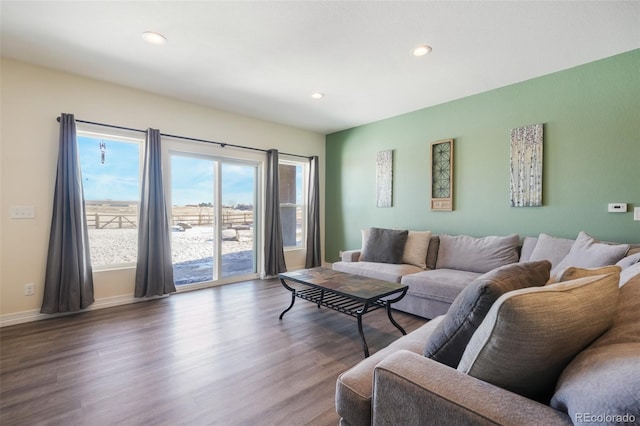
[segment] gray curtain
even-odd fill
[[[280,217],[279,184],[279,156],[277,150],[272,149],[267,151],[266,191],[265,196],[265,244],[264,248],[265,266],[264,274],[270,277],[286,271],[286,266],[284,256],[282,229]]]
[[[61,312],[74,312],[89,307],[94,301],[94,295],[92,275],[81,173],[78,155],[75,119],[73,115],[62,113],[60,121],[59,149],[52,218],[48,251],[43,300],[41,312],[49,314]]]
[[[143,173],[140,205],[138,235],[138,252],[136,270],[135,297],[146,297],[159,296],[171,293],[176,291],[173,278],[173,272],[170,242],[169,224],[163,188],[160,131],[156,129],[147,129],[144,152]]]
[[[321,266],[322,263],[320,233],[320,201],[318,161],[317,155],[310,158],[309,184],[308,193],[309,201],[307,215],[306,255],[305,268],[311,268]]]

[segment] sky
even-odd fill
[[[82,136],[77,138],[83,179],[85,200],[94,200],[134,201],[139,199],[140,187],[139,181],[141,144],[104,140]],[[190,204],[213,203],[214,173],[214,161],[208,158],[172,155],[170,163],[171,183],[171,205],[182,206]],[[235,206],[239,204],[254,204],[254,192],[256,167],[251,165],[221,163],[221,192],[222,204],[226,206]],[[105,142],[106,146],[104,160],[104,164],[101,160],[100,142]],[[297,184],[302,185],[301,172]]]

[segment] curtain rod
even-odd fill
[[[223,148],[228,146],[236,148],[256,151],[263,152],[267,152],[268,150],[257,148],[214,141],[175,135],[160,133],[161,136],[163,136],[185,140],[197,142],[216,144]],[[146,133],[146,130],[132,128],[114,125],[75,119],[75,121],[80,123],[100,126],[142,133]],[[283,155],[309,159],[310,157],[302,155],[279,152]],[[60,123],[61,117],[57,117],[57,121]]]

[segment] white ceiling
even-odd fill
[[[159,94],[325,134],[427,107],[597,60],[640,47],[640,1],[522,1],[500,2],[474,1],[201,1],[197,2],[177,1],[1,1],[1,47],[3,56],[153,92]],[[140,36],[143,31],[160,31],[169,41],[162,47],[145,44]],[[434,47],[431,54],[417,59],[410,54],[412,47],[424,42]],[[326,94],[322,100],[313,100],[309,95],[316,90]]]

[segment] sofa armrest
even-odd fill
[[[344,262],[358,262],[360,257],[361,251],[360,249],[356,250],[353,250],[343,251],[341,256],[341,260]]]
[[[377,365],[374,371],[373,410],[373,425],[419,424],[424,425],[450,425],[454,424],[505,425],[540,424],[573,425],[567,414],[537,402],[469,376],[438,362],[408,351],[402,350],[387,357]]]

